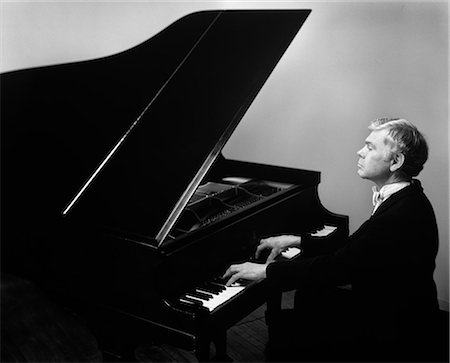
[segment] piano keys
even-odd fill
[[[232,299],[239,294],[245,292],[246,287],[252,282],[244,280],[240,280],[226,287],[226,280],[218,277],[210,281],[202,284],[183,294],[178,298],[177,303],[186,304],[192,308],[197,308],[201,307],[207,309],[209,313],[213,312],[222,305],[229,302]],[[281,260],[289,260],[299,255],[301,252],[300,248],[294,247],[290,247],[281,253],[278,259]]]
[[[252,283],[250,281],[240,280],[234,283],[230,286],[226,286],[226,281],[220,277],[216,277],[211,281],[207,281],[183,294],[178,298],[176,302],[181,304],[185,304],[193,309],[200,308],[205,308],[209,313],[213,312],[223,304],[230,302],[230,300],[239,294],[244,292],[247,286]],[[337,226],[324,225],[320,228],[303,234],[303,238],[312,237],[327,237],[333,232],[337,230]],[[302,250],[298,247],[290,247],[280,253],[276,260],[289,260],[300,257]],[[255,261],[251,256],[248,260]],[[259,262],[264,262],[264,259],[259,259]]]
[[[87,61],[9,72],[1,75],[2,219],[2,267],[4,271],[34,280],[50,294],[85,318],[103,349],[127,359],[137,345],[155,339],[195,351],[199,360],[208,360],[210,341],[215,341],[224,355],[226,330],[265,302],[270,295],[265,280],[213,291],[213,286],[229,265],[251,259],[261,238],[277,234],[300,234],[305,238],[300,251],[286,251],[284,258],[297,258],[335,250],[348,232],[348,217],[329,212],[321,203],[317,191],[321,172],[226,159],[220,152],[309,15],[310,10],[218,10],[195,13],[182,18],[142,44],[113,56]]]
[[[245,286],[238,283],[236,283],[230,286],[226,286],[222,283],[209,282],[200,287],[196,287],[193,291],[190,291],[182,295],[178,300],[179,303],[184,304],[191,305],[191,307],[197,307],[197,306],[205,308],[211,313],[212,312],[223,304],[228,302],[240,293],[245,290]]]

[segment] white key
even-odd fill
[[[322,229],[316,232],[311,234],[311,236],[316,237],[323,237],[327,236],[333,232],[338,228],[334,226],[325,225]]]
[[[245,286],[237,285],[238,284],[230,286],[225,287],[225,290],[221,292],[217,295],[215,295],[209,300],[204,303],[204,307],[205,306],[211,311],[215,309],[245,289]]]
[[[235,285],[225,287],[225,289],[212,297],[212,298],[208,300],[204,300],[200,298],[194,296],[188,293],[185,294],[185,297],[201,302],[203,307],[207,308],[210,312],[212,311],[245,289],[245,287],[238,284],[233,284]],[[183,298],[180,298],[180,301],[183,301]],[[199,290],[202,292],[204,291]]]
[[[285,258],[290,259],[298,255],[301,251],[299,248],[295,247],[289,247],[288,249],[282,252],[281,251],[281,255]]]

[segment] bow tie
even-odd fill
[[[373,214],[378,207],[387,199],[391,197],[390,196],[411,184],[409,183],[411,182],[398,182],[396,183],[384,185],[378,192],[378,188],[374,185],[372,189],[373,193],[373,199],[372,199],[374,207],[372,214]]]
[[[373,196],[372,201],[374,206],[378,205],[378,204],[382,203],[385,198],[384,192],[383,194],[382,191],[377,191],[376,187],[373,187]]]

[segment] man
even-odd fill
[[[374,182],[374,209],[372,215],[346,242],[345,246],[332,254],[289,261],[273,261],[288,246],[301,245],[301,238],[297,236],[278,236],[261,240],[256,252],[257,257],[267,248],[271,253],[264,264],[246,263],[230,266],[224,275],[230,285],[238,279],[257,280],[267,278],[268,283],[275,288],[284,290],[297,289],[295,315],[291,320],[297,320],[298,331],[304,330],[297,341],[293,338],[293,344],[302,344],[304,339],[314,342],[319,350],[333,352],[333,335],[340,343],[338,348],[347,353],[351,351],[353,355],[344,354],[341,359],[398,361],[429,360],[429,346],[432,342],[433,324],[438,309],[436,288],[433,279],[433,274],[438,246],[438,233],[434,212],[418,180],[414,179],[420,172],[428,156],[428,148],[425,139],[413,124],[403,119],[377,119],[368,128],[372,131],[365,141],[364,147],[358,151],[358,173],[360,177]],[[352,284],[352,305],[340,304],[341,312],[326,303],[332,295],[324,292],[345,284]],[[318,313],[318,305],[328,318],[311,316]],[[298,359],[302,358],[302,350],[298,349]],[[313,290],[316,300],[308,296]],[[318,360],[323,356],[316,349]],[[310,303],[302,304],[301,299],[305,299]],[[326,311],[332,311],[333,315],[326,315]],[[333,360],[332,354],[326,358]]]

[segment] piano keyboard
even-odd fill
[[[245,284],[237,283],[237,282],[230,286],[225,285],[226,281],[219,278],[215,282],[207,283],[203,287],[198,287],[180,297],[179,302],[193,306],[196,306],[206,308],[210,313],[212,311],[238,294],[246,288]],[[217,281],[224,281],[222,283]]]
[[[322,228],[312,233],[310,233],[310,236],[315,237],[325,237],[329,235],[334,232],[337,228],[336,226],[324,225]]]
[[[207,283],[200,287],[197,287],[189,292],[186,293],[179,298],[179,302],[193,307],[196,306],[206,308],[210,313],[221,305],[240,293],[246,288],[247,284],[245,281],[240,282],[236,282],[230,286],[226,286],[226,280],[217,277],[213,282]],[[291,259],[298,255],[302,251],[296,247],[291,247],[281,253],[282,256],[286,259]]]
[[[282,252],[281,251],[281,256],[287,259],[290,259],[298,255],[301,251],[299,248],[295,247],[289,247],[288,249]]]
[[[246,288],[247,284],[245,281],[241,282],[237,282],[230,286],[226,286],[226,280],[217,277],[213,282],[204,283],[201,287],[197,287],[181,296],[178,300],[179,303],[195,307],[205,308],[210,312],[212,312],[220,306],[241,292]],[[325,225],[320,229],[309,234],[314,237],[326,237],[337,229],[337,227]],[[297,247],[288,247],[285,251],[281,252],[281,256],[285,259],[291,259],[297,256],[301,253],[301,249]]]

